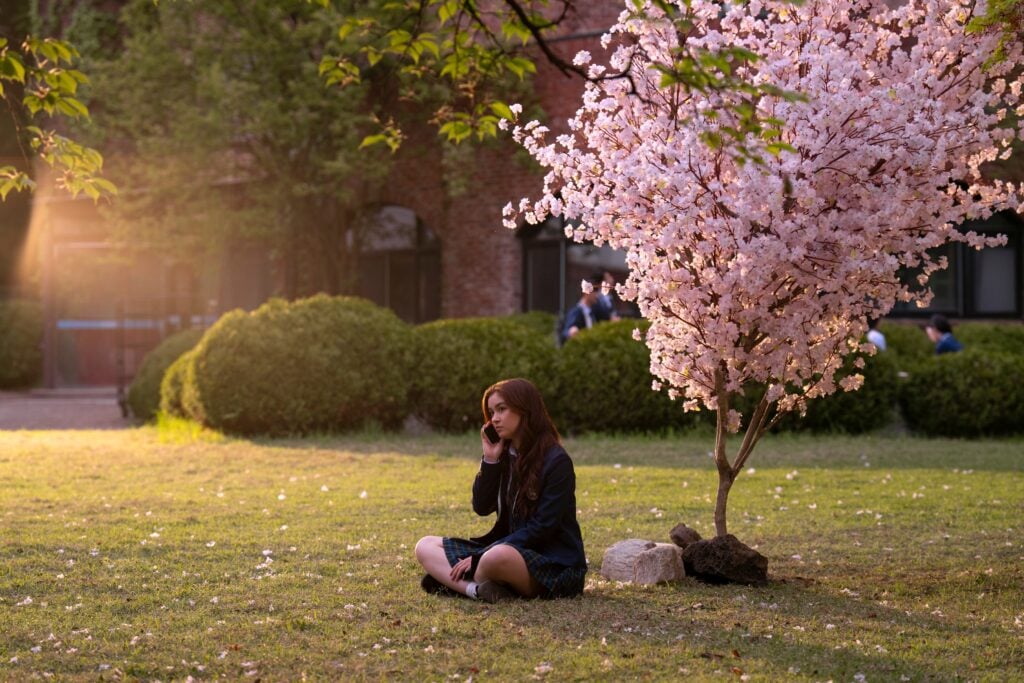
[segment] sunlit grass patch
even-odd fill
[[[916,439],[775,437],[764,442],[737,483],[730,504],[730,531],[769,557],[772,582],[765,588],[707,586],[688,580],[673,586],[637,587],[606,582],[593,570],[580,600],[488,605],[422,594],[412,548],[428,532],[470,536],[490,526],[469,509],[469,488],[480,456],[474,436],[408,437],[384,433],[257,442],[224,438],[181,423],[121,432],[0,432],[0,679],[17,680],[50,674],[66,679],[302,678],[507,679],[594,680],[747,677],[751,680],[901,680],[1004,680],[1018,676],[1024,661],[1024,552],[1021,545],[1024,496],[1021,441],[966,442]],[[607,546],[630,536],[663,540],[678,521],[709,535],[715,476],[706,434],[666,438],[586,437],[566,442],[577,463],[579,516],[592,569]]]
[[[156,423],[155,428],[161,441],[165,443],[177,443],[200,442],[220,443],[225,440],[224,435],[217,431],[206,428],[194,421],[188,420],[158,412],[156,416]]]

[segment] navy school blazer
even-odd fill
[[[528,519],[512,521],[509,506],[500,494],[507,486],[511,474],[509,458],[505,457],[493,464],[482,461],[480,470],[474,480],[472,500],[474,511],[482,517],[497,511],[498,516],[493,528],[485,535],[471,540],[488,546],[501,543],[535,551],[554,563],[570,567],[585,566],[586,562],[581,532],[576,518],[575,475],[572,460],[561,445],[554,445],[544,454],[539,497]]]

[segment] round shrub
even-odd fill
[[[842,367],[835,374],[836,383],[856,371],[865,377],[860,389],[849,393],[840,389],[829,395],[808,401],[805,416],[794,412],[785,414],[773,428],[771,432],[799,431],[830,432],[856,434],[884,427],[892,421],[900,389],[898,356],[888,351],[869,356],[862,354],[851,354],[847,356]],[[742,432],[764,394],[764,385],[752,384],[743,395],[735,396],[731,406],[743,415]],[[713,426],[716,420],[716,412],[704,410],[699,414],[702,421]],[[857,357],[864,357],[864,367],[858,371],[854,363]]]
[[[250,314],[240,311],[230,312],[209,329],[186,365],[182,402],[189,416],[208,426],[231,433],[272,435],[348,429],[372,423],[391,428],[399,425],[406,415],[411,353],[409,328],[394,313],[362,299],[320,295],[291,303],[274,299]]]
[[[557,325],[558,319],[556,315],[542,311],[530,311],[506,316],[505,319],[524,325],[532,329],[539,334],[550,339],[552,343],[557,343],[558,335]]]
[[[21,388],[33,385],[42,375],[42,355],[41,342],[43,331],[43,320],[40,306],[35,302],[23,300],[0,301],[0,389]]]
[[[160,411],[166,415],[183,418],[189,416],[184,406],[183,396],[187,371],[192,361],[192,355],[191,350],[181,355],[169,366],[164,374],[160,387]]]
[[[186,329],[168,337],[145,356],[128,390],[127,400],[133,415],[138,419],[149,420],[154,418],[161,402],[161,385],[166,371],[179,357],[194,347],[203,335],[203,329]]]
[[[919,366],[910,376],[900,394],[900,402],[907,425],[913,431],[934,436],[973,437],[983,435],[997,435],[1024,432],[1024,357],[969,349],[962,352],[938,356]]]
[[[897,359],[889,352],[879,352],[872,356],[864,356],[864,367],[859,371],[865,379],[860,389],[850,392],[838,390],[831,395],[809,401],[805,416],[792,415],[782,419],[777,428],[781,430],[808,430],[818,432],[843,432],[853,434],[866,432],[886,426],[892,419],[899,391]],[[843,368],[836,373],[836,382],[858,371],[853,361],[861,354],[852,354],[846,358]]]
[[[1024,325],[1007,323],[979,323],[971,322],[957,325],[954,330],[954,335],[964,346],[966,350],[977,350],[989,353],[1002,353],[1020,356],[1024,357]]]
[[[898,323],[890,321],[884,321],[879,325],[879,329],[885,337],[888,349],[886,353],[896,353],[900,361],[911,364],[928,358],[934,355],[934,346],[925,333],[922,325],[915,323]]]
[[[556,348],[548,337],[523,324],[504,318],[465,318],[433,321],[419,326],[413,330],[416,363],[412,398],[413,412],[433,428],[448,431],[462,431],[479,428],[482,423],[481,397],[487,387],[499,380],[516,377],[528,379],[536,385],[548,403],[556,398]]]
[[[565,429],[575,431],[659,431],[668,428],[681,428],[693,424],[696,419],[693,413],[684,413],[681,401],[670,400],[666,392],[652,390],[653,377],[650,372],[650,352],[645,344],[633,339],[633,330],[638,327],[645,331],[650,325],[645,321],[621,320],[602,323],[580,333],[568,341],[561,350],[559,369],[560,374],[559,413],[564,416]]]

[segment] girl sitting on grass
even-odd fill
[[[491,603],[513,597],[568,597],[582,594],[587,567],[580,528],[576,519],[575,476],[572,461],[560,443],[559,435],[535,386],[525,379],[510,379],[496,383],[485,391],[482,401],[485,424],[481,431],[482,461],[472,489],[473,510],[483,517],[497,511],[497,519],[491,531],[480,538],[464,539],[426,535],[415,546],[416,557],[427,573],[420,583],[428,593],[455,592]],[[486,434],[491,426],[498,436],[493,443]]]

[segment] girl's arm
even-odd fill
[[[473,484],[472,493],[472,501],[473,509],[479,516],[486,516],[497,510],[498,498],[500,494],[501,462],[491,464],[482,459],[480,470],[477,474]]]

